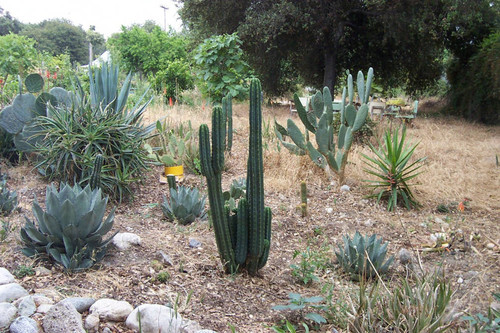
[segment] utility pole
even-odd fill
[[[164,11],[164,30],[166,33],[166,13],[168,9],[168,7],[161,5],[160,6]]]

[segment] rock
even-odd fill
[[[35,272],[36,276],[39,276],[50,275],[51,273],[52,272],[48,269],[42,266],[41,267],[37,267],[35,268]]]
[[[443,224],[445,224],[445,221],[438,217],[434,217],[436,218],[434,219],[436,223]]]
[[[329,207],[324,210],[329,214],[333,213],[333,208]]]
[[[340,189],[342,192],[348,192],[350,191],[350,187],[347,185],[342,185]]]
[[[37,333],[40,331],[37,323],[35,320],[25,316],[20,316],[14,320],[10,326],[10,333]]]
[[[26,296],[25,298],[24,296],[18,306],[18,311],[20,316],[24,316],[29,317],[33,314],[35,313],[37,308],[33,298],[30,296]]]
[[[82,318],[80,313],[76,310],[74,306],[67,302],[60,302],[50,307],[52,308],[48,311],[43,320],[43,328],[45,332],[58,333],[64,333],[68,332],[77,333],[85,333],[83,326]]]
[[[51,299],[43,295],[39,294],[35,294],[31,296],[33,299],[37,307],[43,304],[54,304],[54,301]]]
[[[159,252],[163,260],[163,264],[164,263],[170,266],[173,266],[173,262],[170,257],[170,256],[165,253],[165,252],[160,250]]]
[[[17,308],[13,305],[9,303],[5,302],[1,303],[0,304],[0,329],[9,327],[9,326],[15,318],[17,313]]]
[[[78,297],[71,297],[63,300],[60,302],[67,302],[72,304],[80,314],[88,310],[96,301],[96,300],[92,298]]]
[[[461,277],[460,276],[457,280],[458,285],[459,284],[462,284],[464,281],[465,280]]]
[[[194,333],[198,332],[203,329],[202,328],[199,323],[195,321],[188,320],[183,322],[180,332],[183,333]]]
[[[470,271],[469,271],[464,274],[464,278],[465,280],[469,280],[476,277],[479,273],[476,271],[472,270]]]
[[[197,248],[201,247],[201,242],[195,239],[190,239],[189,242],[189,246],[192,248]]]
[[[404,248],[402,248],[399,252],[398,254],[399,260],[402,265],[405,265],[412,264],[413,260],[413,256],[412,253],[408,250]]]
[[[85,324],[84,325],[85,329],[89,332],[98,332],[100,321],[99,316],[96,314],[89,314],[85,320]]]
[[[207,329],[203,329],[195,332],[196,333],[216,333],[218,332],[211,330]]]
[[[53,304],[40,304],[42,305],[38,306],[36,312],[38,313],[45,314],[50,311],[50,310],[53,306]]]
[[[102,333],[113,333],[110,328],[106,327],[102,330]]]
[[[17,299],[28,295],[28,292],[20,285],[16,283],[10,283],[8,284],[0,285],[0,303],[3,302],[11,302]]]
[[[125,250],[132,246],[133,245],[140,245],[141,243],[141,239],[138,235],[131,233],[119,233],[114,236],[112,241],[115,246],[120,250]]]
[[[2,267],[0,267],[0,285],[8,284],[10,283],[14,283],[15,281],[15,279],[13,275],[6,269]]]
[[[490,244],[489,242],[486,246],[486,248],[491,250],[495,248],[495,245],[494,244],[490,242]]]
[[[126,321],[126,326],[133,330],[138,330],[139,326],[138,320],[138,316],[140,313],[142,333],[180,333],[183,322],[180,314],[176,314],[174,310],[166,306],[155,304],[145,304],[139,306],[130,313]]]
[[[124,321],[127,317],[133,311],[133,307],[128,302],[124,301],[119,301],[111,299],[99,299],[91,306],[89,310],[91,314],[97,314],[101,320],[106,321]]]

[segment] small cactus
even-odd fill
[[[305,181],[302,181],[301,184],[301,211],[302,217],[308,216],[307,215],[307,185]]]
[[[98,154],[95,158],[91,176],[89,181],[90,187],[93,190],[97,188],[100,188],[101,185],[100,180],[101,182],[101,177],[100,177],[104,159],[102,155]]]

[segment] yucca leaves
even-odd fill
[[[112,237],[103,242],[103,236],[111,230],[114,217],[114,208],[103,222],[108,197],[102,198],[100,189],[91,190],[89,185],[82,189],[78,184],[72,187],[63,183],[59,191],[52,185],[47,187],[46,202],[46,212],[41,208],[35,198],[33,205],[33,214],[37,223],[38,227],[28,218],[20,233],[21,239],[26,247],[21,251],[28,256],[33,256],[39,254],[47,255],[69,271],[76,271],[88,268],[103,258],[107,245]]]
[[[404,125],[399,138],[399,128],[392,133],[388,130],[384,135],[384,143],[379,145],[379,150],[370,144],[370,149],[375,156],[373,157],[363,154],[364,162],[367,167],[363,170],[376,178],[374,179],[363,180],[371,184],[367,185],[373,189],[371,197],[376,197],[378,202],[383,199],[387,199],[387,210],[394,211],[401,199],[406,208],[410,209],[419,205],[411,192],[409,180],[410,181],[421,173],[417,171],[423,166],[422,162],[427,158],[420,158],[410,163],[410,160],[418,144],[412,146],[408,146],[405,141],[406,137],[406,128]]]

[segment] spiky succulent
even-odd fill
[[[20,235],[22,241],[26,247],[21,250],[26,256],[45,255],[59,263],[68,271],[77,271],[89,268],[102,259],[106,252],[107,246],[114,235],[106,240],[102,239],[111,230],[114,218],[114,208],[103,221],[108,200],[107,196],[103,198],[100,189],[91,189],[89,185],[82,189],[78,184],[72,186],[65,184],[61,184],[59,192],[54,185],[46,187],[46,211],[42,210],[36,198],[33,204],[33,214],[37,222],[37,227],[27,216],[25,225],[21,230]]]
[[[349,236],[343,236],[344,247],[339,246],[339,252],[335,253],[339,263],[345,272],[351,275],[352,280],[367,279],[375,277],[377,273],[381,275],[387,272],[388,268],[392,263],[395,257],[391,256],[387,261],[384,262],[387,252],[388,242],[382,243],[382,238],[377,238],[377,234],[374,234],[368,238],[368,236],[362,236],[357,230],[352,240]]]
[[[184,186],[178,186],[177,189],[170,188],[170,199],[163,195],[163,202],[161,206],[163,212],[167,219],[172,221],[175,220],[184,225],[191,223],[197,218],[204,218],[206,214],[205,207],[206,196],[202,196],[196,188],[191,189]]]
[[[17,204],[17,192],[15,191],[9,191],[6,186],[6,179],[0,179],[0,215],[8,215],[16,208]]]

